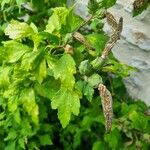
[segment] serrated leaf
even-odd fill
[[[26,37],[32,36],[32,35],[34,32],[32,28],[26,23],[17,21],[16,20],[12,20],[8,26],[6,27],[5,31],[4,31],[6,35],[8,35],[10,39],[20,39]]]
[[[69,89],[63,88],[61,88],[56,94],[53,98],[51,103],[52,109],[58,109],[58,117],[61,123],[63,128],[65,128],[68,124],[71,118],[71,114],[77,115],[79,114],[79,110],[80,106],[79,96],[76,92]]]
[[[53,14],[52,15],[49,19],[48,23],[46,27],[46,30],[45,31],[49,33],[51,33],[56,30],[57,31],[61,29],[62,25],[65,25],[66,23],[66,18],[69,12],[67,8],[63,7],[57,7],[53,9],[51,10],[53,10]]]
[[[47,145],[52,145],[53,144],[51,139],[50,135],[46,134],[44,135],[39,136],[40,144],[44,146]]]
[[[54,67],[53,70],[55,79],[60,79],[62,84],[62,86],[64,86],[68,88],[73,88],[75,81],[75,79],[73,75],[76,73],[75,63],[72,57],[68,54],[64,54],[58,61]]]
[[[31,50],[28,46],[18,42],[12,40],[10,41],[3,42],[5,49],[6,47],[7,59],[9,63],[13,63],[17,61],[27,52]]]
[[[33,122],[37,124],[38,122],[38,117],[39,113],[38,106],[36,103],[35,98],[35,94],[33,89],[31,88],[27,89],[24,89],[21,93],[20,97],[20,101],[22,102],[23,107],[25,110],[31,117],[33,121]]]

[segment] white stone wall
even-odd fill
[[[132,15],[132,5],[134,0],[118,0],[116,5],[109,10],[111,12],[117,17],[118,17],[122,16],[124,20],[123,30],[121,39],[116,45],[113,49],[113,52],[114,56],[122,62],[129,65],[136,67],[139,71],[134,73],[129,78],[125,80],[125,84],[129,93],[133,98],[137,98],[142,100],[146,102],[146,103],[150,105],[150,8],[149,8],[141,14],[138,16],[133,18]],[[107,32],[108,31],[106,26],[105,28]]]
[[[125,80],[125,84],[129,93],[133,98],[137,98],[142,100],[146,102],[146,103],[150,105],[150,8],[149,8],[140,15],[136,17],[132,18],[132,4],[134,0],[118,0],[116,5],[109,9],[110,12],[113,13],[116,18],[118,18],[122,16],[124,20],[122,36],[121,40],[117,42],[116,46],[113,49],[113,53],[115,57],[119,60],[124,63],[135,67],[138,68],[138,71],[132,74],[129,78]],[[76,13],[84,18],[86,18],[88,14],[86,5],[87,7],[88,0],[82,0],[76,7],[75,11]],[[107,24],[104,28],[105,31],[109,33],[110,29],[108,25]],[[69,0],[67,1],[71,3],[74,0]]]

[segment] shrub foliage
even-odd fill
[[[111,54],[103,61],[99,60],[111,38],[103,32],[103,21],[105,9],[109,8],[115,4],[115,0],[103,0],[101,1],[91,0],[88,7],[91,17],[86,21],[77,16],[73,12],[74,5],[70,8],[65,7],[66,1],[64,0],[57,2],[53,0],[47,1],[38,1],[32,0],[32,2],[25,0],[1,0],[0,23],[0,140],[0,149],[9,150],[16,150],[27,149],[32,150],[37,149],[63,149],[67,150],[76,149],[91,149],[95,150],[104,149],[129,149],[127,150],[137,149],[148,150],[150,147],[150,120],[148,108],[144,103],[139,101],[133,102],[129,97],[122,82],[123,78],[129,76],[129,71],[133,70],[133,68],[120,63]],[[113,101],[113,110],[114,114],[112,128],[109,133],[105,133],[105,119],[103,115],[102,105],[98,89],[98,84],[104,84],[111,93]]]

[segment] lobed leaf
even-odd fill
[[[77,115],[79,114],[79,110],[80,106],[79,95],[75,92],[77,91],[73,91],[69,89],[62,87],[55,95],[52,100],[51,105],[53,109],[58,109],[58,117],[61,123],[63,128],[65,128],[68,124],[71,118],[71,114]]]

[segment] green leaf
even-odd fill
[[[4,46],[6,50],[7,55],[7,59],[9,63],[13,63],[17,61],[27,52],[31,50],[28,46],[18,42],[12,40],[10,41],[3,42]]]
[[[41,135],[39,136],[40,144],[44,146],[47,145],[52,145],[53,144],[51,138],[49,134],[44,134],[46,135]]]
[[[38,84],[39,83],[35,84],[35,89],[38,94],[43,97],[49,98],[51,100],[55,95],[60,88],[60,81],[56,80],[52,77],[51,77],[47,79],[49,80],[42,85]]]
[[[12,129],[11,129],[8,134],[8,135],[4,140],[4,141],[15,140],[17,136],[17,131],[16,131]]]
[[[66,28],[68,33],[72,32],[80,26],[83,21],[78,15],[77,17],[73,11],[73,9],[70,9],[66,19],[66,23],[67,23],[65,27]]]
[[[11,2],[11,0],[2,0],[1,2],[0,0],[1,4],[0,2],[1,7],[2,11],[3,9],[6,3],[7,4]]]
[[[31,88],[27,89],[24,89],[21,93],[20,97],[20,101],[22,102],[23,107],[25,110],[31,117],[33,121],[33,122],[37,124],[38,122],[38,117],[39,113],[38,106],[36,103],[35,98],[35,94],[33,89]]]
[[[104,142],[100,141],[97,141],[93,144],[92,149],[93,150],[106,150],[107,148]]]
[[[75,63],[72,57],[73,56],[71,56],[68,54],[64,54],[58,61],[54,67],[53,70],[55,79],[60,79],[62,84],[62,86],[69,88],[73,88],[75,83],[75,80],[74,75],[76,72]]]
[[[61,123],[63,128],[65,128],[68,124],[71,118],[71,114],[74,113],[72,114],[77,115],[79,114],[79,110],[80,106],[79,95],[75,92],[77,91],[72,91],[72,90],[62,87],[56,94],[53,98],[51,103],[52,109],[58,109],[58,117]]]
[[[98,87],[99,84],[102,83],[102,79],[100,75],[95,73],[94,74],[89,77],[88,76],[87,82],[93,87]]]
[[[116,129],[113,130],[113,131],[107,134],[105,134],[105,138],[104,136],[106,142],[108,142],[110,148],[115,149],[117,149],[120,145],[121,140],[121,136],[118,130]]]
[[[94,90],[92,85],[85,81],[79,80],[80,81],[76,82],[76,89],[78,89],[79,93],[81,96],[82,99],[82,92],[83,94],[84,95],[85,95],[87,99],[91,102],[93,98]]]
[[[25,54],[22,59],[21,66],[22,69],[25,70],[30,71],[28,70],[32,69],[32,65],[37,56],[38,56],[39,52],[35,51],[31,51],[33,52],[27,53]]]
[[[61,29],[62,25],[65,25],[66,23],[66,19],[69,12],[69,10],[67,8],[63,7],[57,7],[53,9],[51,10],[53,10],[53,14],[52,15],[49,19],[48,23],[46,27],[46,30],[45,31],[49,33],[53,33],[55,30],[58,31]]]
[[[32,36],[34,32],[32,28],[27,24],[23,22],[22,23],[18,21],[14,20],[13,19],[7,27],[6,27],[5,31],[4,31],[6,35],[8,35],[10,39],[19,39],[27,37]]]
[[[146,131],[148,125],[148,121],[147,117],[140,113],[135,112],[137,111],[133,111],[129,114],[129,118],[132,122],[133,129],[134,128],[142,131]]]
[[[38,80],[39,83],[42,83],[43,79],[46,77],[47,73],[46,63],[45,59],[43,59],[40,64],[38,68],[37,67],[37,71],[35,75],[37,80]]]
[[[14,114],[14,118],[17,123],[20,124],[21,120],[20,112],[18,108]]]
[[[96,55],[99,55],[102,51],[104,49],[105,45],[108,40],[108,36],[107,36],[103,34],[99,34],[95,33],[97,34],[88,34],[86,37],[87,40],[90,44],[91,42],[92,48],[93,46],[96,50]]]
[[[79,27],[82,22],[82,19],[74,14],[72,9],[68,9],[65,7],[57,7],[53,9],[53,13],[51,17],[50,17],[45,31],[49,33],[68,33],[72,32]]]
[[[10,82],[9,75],[11,68],[9,67],[0,67],[0,87],[7,87],[8,86]]]
[[[110,60],[109,58],[108,64],[103,67],[103,71],[106,72],[111,72],[118,75],[122,77],[126,77],[129,76],[130,71],[135,71],[135,68],[132,67],[125,64],[120,63],[115,60]]]
[[[13,142],[8,143],[8,144],[5,148],[4,150],[16,150],[16,142],[15,141]]]
[[[86,82],[83,88],[83,92],[86,97],[89,101],[92,101],[93,97],[94,91],[93,87],[89,84],[87,83]]]
[[[44,53],[45,53],[43,49],[41,49],[37,51],[33,51],[25,54],[22,59],[21,66],[22,69],[28,71],[33,69],[37,69],[36,70],[40,67],[41,61],[42,61],[44,57]]]
[[[25,149],[25,139],[23,138],[19,138],[18,142],[19,146],[23,149]]]

